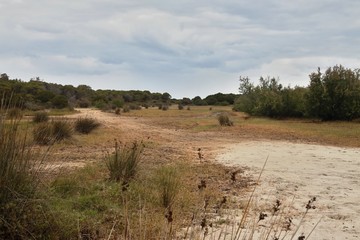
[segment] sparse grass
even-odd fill
[[[75,131],[84,134],[88,134],[100,126],[100,124],[96,119],[85,117],[87,118],[78,118],[75,122]]]

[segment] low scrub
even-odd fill
[[[88,134],[100,126],[100,123],[96,120],[92,118],[80,118],[76,120],[75,125],[75,131],[84,134]]]
[[[218,121],[221,126],[233,126],[233,122],[232,122],[227,114],[223,113],[221,113],[218,117]]]
[[[33,138],[35,143],[42,145],[50,145],[54,143],[55,142],[60,141],[71,138],[73,131],[72,127],[70,123],[66,121],[54,121],[52,122],[44,122],[39,124],[34,127],[33,132]]]
[[[47,112],[43,111],[37,111],[39,112],[35,112],[33,119],[34,124],[35,123],[46,122],[49,120],[49,116]]]

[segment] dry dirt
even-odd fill
[[[79,113],[72,116],[71,118],[86,116],[95,118],[101,123],[103,128],[121,135],[121,139],[151,141],[158,144],[158,148],[151,149],[164,153],[163,160],[168,161],[185,157],[192,159],[198,164],[198,148],[200,148],[205,161],[211,161],[233,166],[246,166],[250,168],[243,174],[257,177],[264,162],[268,156],[268,161],[259,186],[256,191],[256,200],[259,206],[273,203],[276,198],[289,205],[289,214],[298,217],[304,212],[307,201],[316,196],[315,209],[311,209],[298,233],[307,235],[317,221],[322,218],[319,224],[309,239],[360,239],[360,167],[359,148],[343,148],[287,141],[259,140],[256,136],[244,138],[228,132],[206,132],[196,133],[181,129],[165,128],[151,124],[151,119],[120,116],[91,109],[81,109]],[[68,151],[72,151],[72,158],[61,162],[61,166],[83,166],[91,159],[98,159],[112,144],[101,139],[93,139],[98,143],[90,147],[77,144],[71,149],[66,148],[66,152],[58,151],[61,159]]]

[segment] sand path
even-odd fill
[[[315,203],[316,209],[310,210],[298,233],[307,235],[319,218],[323,218],[309,239],[360,239],[360,148],[346,148],[275,141],[248,141],[229,146],[216,159],[225,164],[246,166],[251,169],[250,173],[258,175],[268,156],[268,160],[261,178],[261,184],[257,191],[257,201],[273,204],[275,198],[290,202],[295,199],[291,206],[290,214],[297,215],[305,210],[305,206],[308,200],[313,197],[317,199]]]

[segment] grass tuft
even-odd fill
[[[233,126],[233,122],[230,120],[228,115],[224,113],[221,113],[218,117],[218,121],[221,126]]]
[[[87,118],[80,118],[76,120],[75,125],[75,131],[84,134],[88,134],[100,126],[100,123],[95,120],[96,119],[85,117]]]
[[[39,112],[35,112],[35,114],[33,118],[33,122],[36,123],[47,122],[49,120],[49,116],[47,112],[43,111],[37,111]]]
[[[139,163],[141,159],[141,155],[143,150],[143,143],[134,142],[131,146],[123,145],[122,146],[117,142],[115,142],[115,152],[112,154],[107,156],[106,161],[107,166],[110,176],[110,180],[118,182],[122,182],[125,188],[129,183],[129,181],[133,179],[138,171]]]

